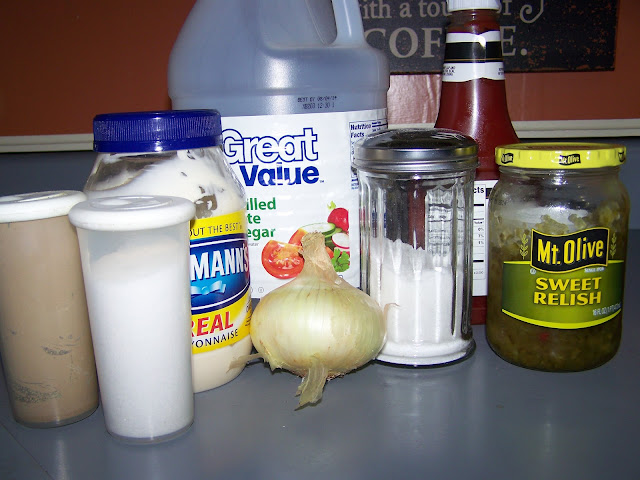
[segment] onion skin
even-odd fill
[[[319,233],[308,233],[302,239],[305,262],[303,270],[298,276],[286,284],[274,290],[261,299],[252,315],[250,332],[253,343],[260,356],[274,369],[282,368],[304,378],[297,392],[300,396],[299,406],[320,401],[326,380],[342,375],[363,365],[375,358],[384,344],[386,327],[382,310],[376,301],[338,276],[324,247],[324,236]]]

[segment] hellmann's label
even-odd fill
[[[192,334],[192,353],[196,354],[210,351],[233,344],[249,335],[251,310],[251,300],[246,218],[244,212],[240,211],[211,218],[198,219],[191,222],[190,241],[191,318]]]
[[[554,328],[571,329],[583,328],[601,324],[615,317],[622,307],[624,260],[609,260],[609,253],[616,250],[615,237],[607,228],[592,228],[565,235],[549,235],[533,230],[531,236],[521,243],[520,250],[523,261],[508,261],[503,264],[502,312],[527,323]]]

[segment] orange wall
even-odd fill
[[[69,0],[62,2],[44,2],[40,0],[0,1],[0,135],[18,135],[90,133],[92,117],[97,113],[170,108],[167,92],[167,68],[170,49],[194,0],[112,0],[108,2]],[[640,2],[636,0],[620,0],[615,72],[507,74],[508,99],[513,120],[542,120],[640,118],[640,93],[637,86],[640,75],[636,50],[640,40]],[[389,119],[391,123],[434,122],[437,111],[439,94],[439,75],[394,76],[389,93]]]
[[[49,1],[35,0],[2,0],[0,4],[0,44],[3,51],[0,64],[3,71],[0,75],[0,135],[91,133],[93,116],[99,113],[170,108],[167,91],[167,69],[169,53],[182,24],[195,0],[114,0],[104,1],[82,0]]]

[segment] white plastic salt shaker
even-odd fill
[[[444,364],[467,358],[475,348],[471,327],[471,306],[473,223],[473,185],[477,163],[477,146],[473,139],[449,129],[395,129],[381,131],[369,136],[356,146],[354,165],[357,170],[359,182],[361,218],[361,285],[363,290],[387,308],[387,340],[377,359],[385,362],[415,366]]]
[[[107,431],[115,437],[130,443],[154,443],[174,438],[189,429],[194,419],[194,397],[192,385],[189,271],[189,220],[196,214],[193,202],[182,198],[163,196],[116,196],[89,200],[78,204],[69,212],[69,219],[77,228],[101,398]]]

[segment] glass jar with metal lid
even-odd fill
[[[465,358],[473,352],[475,346],[470,325],[471,303],[473,211],[473,182],[477,165],[477,145],[471,138],[450,130],[440,129],[394,129],[380,131],[369,136],[356,146],[354,165],[358,173],[360,194],[362,289],[386,308],[387,340],[377,359],[390,363],[410,365],[434,365],[448,363]]]
[[[507,361],[528,368],[550,371],[578,371],[596,367],[611,359],[619,347],[621,335],[625,264],[630,203],[627,192],[617,175],[626,158],[626,148],[620,145],[580,143],[531,143],[502,146],[496,149],[496,161],[500,166],[500,179],[491,193],[489,212],[489,284],[486,332],[489,343],[496,353]]]

